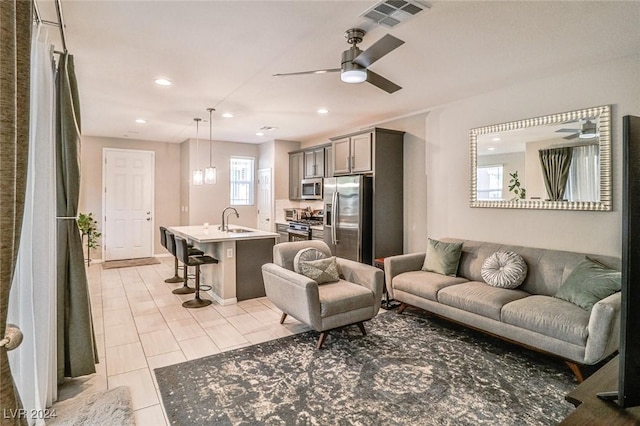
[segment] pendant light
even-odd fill
[[[216,184],[217,180],[217,172],[216,167],[212,167],[212,112],[216,110],[213,108],[206,108],[209,112],[210,117],[209,122],[210,131],[209,144],[209,166],[205,168],[204,177],[204,184]]]
[[[193,185],[203,185],[203,169],[198,168],[193,171],[192,180]],[[196,160],[195,162],[197,167],[199,163],[199,122],[202,120],[199,118],[193,118],[196,123]]]

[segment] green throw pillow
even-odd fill
[[[462,243],[448,243],[435,240],[429,238],[426,256],[422,269],[425,271],[438,273],[443,275],[456,276],[462,249]]]
[[[594,304],[612,294],[621,290],[621,272],[610,269],[595,260],[585,257],[575,268],[569,275],[560,287],[554,297],[570,302],[586,310],[591,310]]]
[[[300,273],[309,278],[316,281],[319,284],[321,284],[339,281],[339,274],[335,255],[329,258],[299,262],[299,267]]]

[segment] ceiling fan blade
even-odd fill
[[[339,72],[342,70],[339,68],[335,68],[333,69],[327,69],[315,70],[299,72],[274,74],[273,76],[279,77],[282,76],[303,75],[312,74],[323,74],[328,73]]]
[[[567,140],[571,140],[577,138],[579,135],[579,133],[575,133],[571,135],[569,135],[564,137],[563,139]]]
[[[580,132],[580,129],[574,129],[562,128],[564,129],[559,129],[555,131],[558,132],[572,132],[576,133]]]
[[[383,90],[391,94],[403,88],[396,84],[374,72],[370,70],[367,70],[367,79],[366,81]]]
[[[389,34],[387,34],[355,58],[352,62],[363,67],[367,68],[376,61],[403,44],[403,41]]]

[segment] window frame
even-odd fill
[[[229,157],[229,206],[251,206],[255,205],[255,188],[256,172],[255,168],[256,166],[255,157],[251,156],[242,156],[234,155]],[[233,166],[235,161],[250,161],[250,168],[245,168],[251,173],[246,180],[235,179],[234,172],[239,169]],[[238,197],[234,197],[234,193],[238,192],[233,190],[236,189],[240,186],[247,186],[248,190],[248,193],[246,201]]]

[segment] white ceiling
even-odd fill
[[[82,134],[176,142],[195,137],[194,116],[208,120],[207,106],[216,108],[213,118],[213,140],[259,143],[273,139],[308,141],[335,135],[347,129],[361,127],[528,80],[540,78],[640,52],[640,2],[584,2],[574,1],[530,2],[430,1],[431,8],[392,30],[366,25],[368,32],[360,46],[364,50],[388,32],[407,42],[371,66],[373,70],[404,88],[391,95],[367,83],[346,85],[336,74],[272,77],[276,73],[340,67],[340,55],[348,46],[343,35],[348,28],[365,25],[359,15],[375,3],[371,1],[84,1],[62,0],[69,52],[75,56],[82,115]],[[168,77],[175,83],[169,88],[157,87],[152,80],[160,76]],[[38,0],[46,20],[52,10],[50,0]],[[261,137],[254,135],[264,125],[278,128]],[[200,138],[209,138],[208,122],[200,124]],[[324,116],[317,114],[318,107],[327,107],[331,112]],[[236,114],[232,119],[221,118],[224,111]],[[135,124],[136,117],[147,119],[147,124]]]

